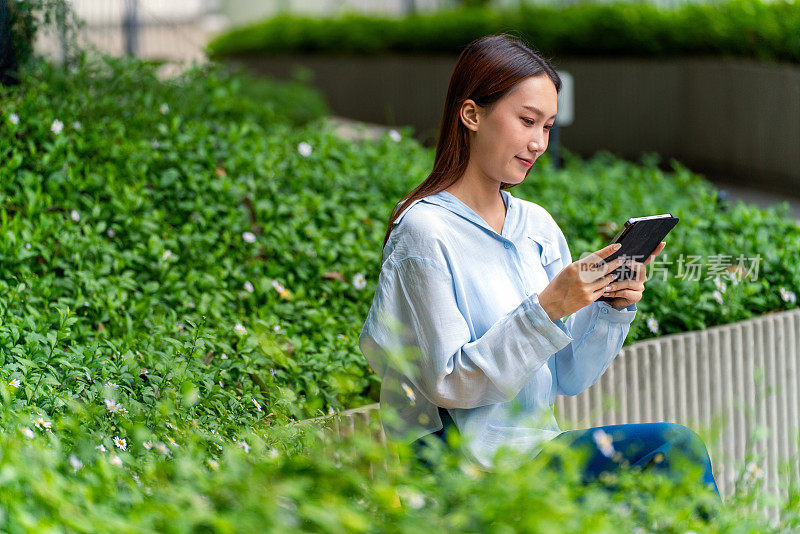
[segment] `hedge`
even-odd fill
[[[800,62],[800,3],[786,1],[732,0],[721,4],[687,3],[675,8],[659,7],[646,3],[633,3],[541,5],[528,4],[512,9],[468,8],[396,18],[377,17],[348,13],[332,18],[282,15],[260,22],[232,29],[214,38],[206,47],[211,57],[314,53],[324,55],[432,54],[436,53],[457,55],[468,42],[491,33],[509,32],[519,36],[548,56],[607,56],[666,57],[693,55],[752,58],[761,61]]]

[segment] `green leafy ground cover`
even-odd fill
[[[0,530],[144,532],[151,531],[409,531],[425,527],[483,531],[556,528],[610,531],[642,524],[656,531],[683,531],[704,526],[692,511],[702,494],[649,477],[619,477],[620,494],[545,476],[536,462],[484,474],[452,453],[443,453],[442,470],[434,476],[407,460],[370,472],[370,466],[393,457],[373,439],[360,433],[336,447],[296,420],[374,401],[380,386],[357,349],[357,337],[375,287],[386,220],[395,202],[426,176],[433,154],[414,141],[408,128],[375,142],[354,143],[334,136],[324,102],[309,88],[228,74],[216,67],[197,67],[166,83],[158,82],[153,65],[125,60],[87,61],[70,74],[36,63],[20,86],[0,91],[0,399]],[[727,284],[724,307],[716,304],[713,282],[652,281],[628,340],[732,321],[795,305],[781,296],[800,287],[795,257],[800,235],[786,212],[738,206],[723,212],[708,184],[675,163],[675,173],[660,172],[651,157],[636,165],[602,154],[586,162],[569,156],[562,172],[549,170],[545,159],[513,194],[543,204],[563,227],[574,254],[605,245],[608,223],[639,213],[670,211],[682,219],[667,248],[697,254],[732,249],[768,255],[760,279]],[[764,532],[767,524],[745,506],[758,497],[757,476],[720,514],[718,522]],[[783,504],[789,511],[797,500],[796,490]],[[629,195],[613,194],[624,185]]]

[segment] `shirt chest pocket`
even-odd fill
[[[536,291],[542,290],[557,273],[559,255],[555,246],[547,239],[541,236],[533,235],[526,238],[526,264],[530,266],[530,272],[533,278],[532,282]]]

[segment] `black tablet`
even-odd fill
[[[626,221],[624,226],[611,243],[621,243],[622,247],[604,259],[601,263],[606,263],[612,261],[621,255],[642,263],[652,254],[670,231],[680,220],[668,213],[659,215],[631,218]],[[630,279],[633,275],[633,269],[624,265],[613,271],[618,274],[617,280]],[[612,301],[614,297],[601,296],[598,300],[603,301]]]

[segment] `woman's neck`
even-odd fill
[[[499,188],[500,184],[496,181],[480,180],[470,178],[466,173],[461,179],[445,189],[484,218],[491,217],[497,217],[506,212],[506,206]]]

